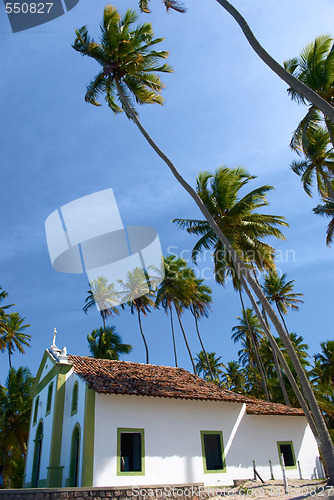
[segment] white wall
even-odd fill
[[[82,462],[83,440],[84,411],[85,407],[85,389],[86,385],[85,381],[71,370],[68,375],[66,382],[66,387],[64,411],[61,457],[61,465],[64,466],[62,480],[62,486],[66,487],[66,481],[69,477],[70,471],[70,465],[71,443],[73,430],[76,424],[79,424],[80,428],[80,441],[79,448],[80,452],[79,469],[79,485],[81,485]],[[71,416],[72,396],[73,387],[75,382],[78,382],[78,412]]]
[[[304,478],[311,477],[318,453],[315,441],[308,428],[304,417],[270,416],[247,415],[243,404],[218,402],[182,400],[136,396],[108,395],[96,394],[94,482],[94,486],[150,485],[192,483],[204,482],[205,485],[231,485],[234,479],[253,477],[252,462],[255,459],[265,480],[269,478],[269,458],[274,462],[276,477],[280,478],[279,460],[276,441],[293,441],[296,459],[301,461]],[[116,476],[117,432],[118,427],[145,429],[145,476]],[[201,430],[222,431],[226,453],[227,472],[204,474],[200,434]],[[297,477],[298,471],[288,470],[287,477]]]

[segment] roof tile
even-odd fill
[[[88,383],[89,387],[102,394],[116,394],[198,400],[205,400],[231,402],[246,403],[246,410],[248,414],[265,415],[292,415],[297,416],[304,415],[301,408],[290,408],[281,404],[267,402],[235,393],[222,388],[188,372],[184,369],[164,366],[145,364],[123,361],[105,360],[79,356],[69,355],[68,360],[74,367],[74,371]]]

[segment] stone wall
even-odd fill
[[[189,500],[207,497],[206,490],[201,482],[196,484],[186,485],[140,486],[127,487],[83,488],[49,488],[0,490],[0,500],[66,500],[70,499],[79,500],[88,500],[92,499],[99,500],[153,500],[166,499]]]

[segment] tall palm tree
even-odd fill
[[[20,367],[18,370],[11,369],[6,380],[5,386],[0,386],[0,466],[3,466],[3,472],[6,488],[22,488],[24,468],[24,462],[27,449],[27,445],[31,408],[31,392],[33,384],[33,377],[27,368]],[[21,475],[17,474],[21,469]]]
[[[251,308],[243,309],[242,317],[237,317],[240,323],[232,328],[232,339],[235,343],[240,340],[244,340],[244,349],[238,353],[240,353],[239,360],[247,364],[255,362],[258,372],[260,373],[263,390],[267,400],[269,400],[268,387],[267,381],[263,365],[259,351],[259,342],[263,335],[263,331],[258,319]]]
[[[155,295],[153,291],[149,288],[147,277],[141,268],[137,267],[134,270],[127,273],[126,281],[118,280],[123,290],[121,293],[122,297],[122,302],[126,303],[129,305],[132,314],[137,313],[138,322],[141,335],[145,347],[146,357],[146,364],[149,364],[149,352],[145,336],[143,331],[141,319],[141,314],[146,316],[150,309],[155,307],[154,299]]]
[[[104,276],[99,276],[97,279],[90,283],[90,290],[88,290],[88,294],[85,301],[85,305],[83,309],[86,314],[90,308],[97,306],[100,312],[102,318],[103,324],[104,329],[106,329],[106,319],[116,314],[120,314],[116,306],[120,301],[120,294],[115,289],[115,285],[112,283],[108,283],[108,280]]]
[[[8,331],[8,328],[6,320],[6,309],[7,309],[13,306],[15,304],[11,304],[7,305],[1,305],[0,308],[0,351],[2,351],[6,348],[6,344],[4,340],[5,333]],[[7,292],[0,287],[0,304],[7,298],[8,294]]]
[[[293,58],[284,62],[284,66],[287,71],[314,91],[333,107],[334,101],[334,67],[333,63],[334,57],[334,50],[333,39],[329,36],[318,36],[314,41],[303,48],[299,57]],[[323,114],[319,112],[318,106],[313,103],[309,105],[309,109],[305,116],[299,124],[293,136],[291,146],[295,149],[300,141],[302,136],[308,129],[313,127],[318,124]],[[309,100],[301,93],[294,88],[289,88],[288,93],[292,99],[304,104],[309,104]],[[333,126],[334,118],[329,118],[324,113],[324,118],[331,142],[334,146]]]
[[[202,374],[205,379],[218,385],[219,385],[220,381],[220,377],[223,372],[223,368],[226,366],[222,362],[220,356],[216,356],[216,352],[207,353],[200,351],[195,359],[196,365],[196,371],[198,375]]]
[[[213,373],[211,367],[208,354],[205,348],[199,329],[198,320],[203,317],[207,317],[210,310],[211,310],[210,305],[212,302],[212,292],[211,288],[204,284],[204,280],[202,279],[196,278],[193,272],[191,277],[194,285],[193,291],[190,298],[190,303],[189,308],[194,317],[196,330],[199,341],[206,360],[210,375],[212,380],[215,378]]]
[[[11,359],[12,354],[16,349],[20,352],[24,354],[24,350],[23,346],[30,346],[29,341],[31,340],[31,336],[24,331],[31,325],[29,324],[24,324],[25,318],[20,317],[19,313],[12,313],[5,316],[5,321],[4,321],[6,329],[4,329],[3,337],[2,338],[8,352],[10,369],[12,368]]]
[[[334,340],[329,340],[326,342],[320,342],[321,349],[320,353],[315,354],[314,358],[317,363],[320,363],[322,372],[322,382],[334,386]]]
[[[292,162],[291,167],[294,172],[301,177],[302,184],[305,191],[309,196],[312,196],[311,189],[315,177],[317,184],[318,194],[324,198],[327,197],[334,201],[334,191],[332,185],[334,173],[334,148],[328,146],[329,142],[329,136],[327,130],[320,127],[307,128],[305,132],[301,135],[300,146],[294,148],[298,154],[305,157],[301,160]]]
[[[127,344],[122,343],[121,338],[117,333],[115,326],[111,326],[104,328],[94,329],[91,333],[87,335],[87,339],[89,346],[89,350],[91,354],[94,358],[103,359],[119,360],[121,355],[130,353],[132,350],[132,346]]]
[[[280,315],[287,334],[289,334],[284,318],[289,309],[295,310],[299,310],[299,304],[304,302],[298,297],[303,297],[303,293],[297,293],[293,292],[294,280],[286,281],[287,277],[286,272],[280,277],[276,271],[272,271],[264,277],[264,282],[263,289],[269,301],[275,304]]]
[[[201,172],[196,181],[196,190],[203,203],[208,207],[215,221],[244,263],[253,263],[261,270],[274,268],[274,248],[262,241],[263,237],[274,236],[280,239],[285,238],[277,226],[288,226],[283,217],[260,213],[257,212],[259,208],[268,205],[267,192],[274,188],[270,186],[263,186],[253,190],[241,197],[240,190],[256,177],[249,175],[244,168],[235,168],[219,167],[214,174],[207,172]],[[234,262],[224,246],[206,220],[186,219],[173,219],[179,228],[186,229],[188,233],[200,237],[192,251],[192,257],[195,263],[200,252],[205,249],[213,249],[214,253],[215,279],[219,283],[224,285],[228,276],[232,277],[234,286],[237,290],[239,283]]]
[[[185,310],[191,307],[192,301],[196,299],[197,288],[198,284],[196,282],[193,270],[188,266],[185,260],[172,255],[164,258],[164,263],[165,275],[158,290],[156,302],[157,306],[161,305],[170,315],[174,352],[176,367],[177,365],[177,360],[175,339],[172,315],[172,305],[174,307],[183,337],[190,359],[194,373],[196,374],[196,369],[189,344],[181,318]]]
[[[243,32],[248,42],[255,52],[270,69],[285,82],[316,106],[330,119],[334,122],[334,111],[329,103],[318,94],[311,88],[310,88],[302,81],[292,75],[273,58],[261,45],[254,35],[245,19],[235,7],[231,3],[226,0],[216,0],[235,20]],[[181,12],[185,12],[185,8],[181,2],[177,0],[163,0],[167,10],[173,9]],[[139,0],[139,7],[144,12],[150,12],[148,6],[150,0]]]
[[[186,182],[169,159],[152,139],[142,125],[121,86],[124,82],[127,63],[129,62],[130,83],[126,87],[139,103],[148,102],[158,102],[156,98],[159,90],[155,82],[153,91],[149,92],[153,85],[149,80],[147,85],[144,78],[135,86],[131,81],[133,66],[130,62],[135,57],[137,69],[142,67],[138,62],[147,60],[145,52],[152,43],[153,35],[150,24],[144,44],[137,42],[137,33],[145,29],[130,30],[130,24],[135,18],[134,13],[126,14],[126,19],[122,22],[115,8],[107,6],[104,11],[104,18],[101,27],[101,44],[94,43],[89,36],[86,26],[77,31],[77,37],[74,43],[74,48],[81,53],[94,58],[104,69],[87,89],[86,97],[88,102],[98,105],[96,98],[99,94],[106,93],[106,101],[114,112],[118,112],[124,109],[128,117],[131,118],[147,141],[166,164],[177,180],[193,199],[214,232],[234,262],[237,274],[248,282],[268,315],[285,345],[291,359],[301,380],[317,426],[320,445],[330,476],[334,483],[334,450],[325,424],[311,387],[283,327],[262,291],[241,259],[212,216],[209,210],[192,187]],[[243,30],[247,38],[260,56],[279,74],[283,70],[282,78],[292,85],[297,91],[301,90],[307,98],[326,113],[330,119],[334,120],[334,111],[330,105],[316,94],[290,75],[274,61],[270,57],[257,42],[244,20],[236,10],[225,0],[218,1],[232,14]],[[117,104],[113,84],[116,85],[118,96],[122,104],[122,109]],[[139,46],[144,46],[144,54],[133,50],[133,45]],[[115,41],[118,50],[109,52]],[[157,67],[152,63],[148,69],[152,71],[152,66],[158,71]],[[307,415],[312,427],[311,415]],[[177,2],[169,0],[171,6]],[[128,37],[124,42],[123,33]],[[247,295],[251,298],[251,292],[247,291]],[[165,71],[171,71],[163,65]],[[143,74],[147,74],[146,65]],[[136,57],[140,53],[140,58]],[[120,63],[122,59],[122,69]],[[136,40],[132,43],[135,36]]]
[[[328,197],[324,197],[322,204],[318,204],[313,210],[317,215],[319,215],[331,217],[326,231],[327,235],[326,239],[326,243],[329,247],[333,241],[334,237],[334,204],[333,200]],[[331,183],[333,190],[334,188],[334,180]]]
[[[245,371],[237,361],[231,361],[226,364],[225,370],[222,376],[222,381],[226,388],[235,392],[244,392],[245,384],[246,380],[245,379]]]

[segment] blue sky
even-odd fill
[[[88,355],[86,335],[101,324],[97,310],[85,315],[82,310],[88,286],[86,276],[56,273],[51,267],[44,231],[44,223],[49,214],[70,201],[109,187],[113,188],[124,225],[150,225],[158,231],[165,255],[170,251],[178,253],[191,249],[195,239],[175,227],[170,221],[177,217],[195,217],[199,215],[194,203],[176,182],[169,171],[125,116],[114,116],[107,106],[96,108],[84,102],[85,86],[98,71],[97,63],[82,57],[71,48],[75,29],[87,23],[91,33],[97,35],[105,1],[80,0],[79,4],[67,14],[45,25],[13,34],[1,3],[0,45],[1,49],[1,155],[0,202],[1,230],[0,285],[9,292],[8,301],[16,304],[15,309],[30,323],[31,347],[24,356],[17,353],[13,357],[14,366],[27,365],[35,374],[45,348],[50,347],[54,326],[58,331],[57,344],[74,354]],[[325,246],[326,220],[312,214],[312,209],[317,203],[317,198],[311,199],[305,194],[297,177],[288,167],[294,157],[288,146],[292,132],[307,109],[289,100],[285,84],[256,57],[232,18],[213,0],[187,2],[188,14],[165,13],[163,5],[156,0],[151,0],[151,15],[140,15],[139,22],[150,21],[157,36],[166,37],[161,47],[169,51],[174,74],[163,76],[165,104],[141,107],[140,117],[144,125],[192,186],[200,170],[215,170],[219,165],[243,166],[257,178],[252,185],[274,184],[276,191],[269,193],[270,213],[285,216],[291,227],[285,231],[286,242],[274,242],[281,256],[278,267],[295,281],[295,290],[304,294],[304,303],[299,312],[288,313],[287,322],[290,330],[302,335],[313,353],[319,351],[319,342],[333,338],[333,277],[334,249]],[[243,2],[238,0],[235,4],[245,16],[261,43],[280,62],[299,54],[302,47],[321,34],[332,34],[333,3],[329,0],[264,1]],[[213,312],[199,323],[208,351],[214,351],[226,362],[237,357],[238,346],[231,341],[231,329],[240,313],[239,299],[229,285],[224,289],[215,285],[212,275],[206,281],[213,289]],[[173,359],[168,317],[161,311],[153,311],[143,322],[153,363],[171,365]],[[136,320],[127,309],[112,321],[124,340],[134,346],[133,352],[124,359],[143,362],[145,355]],[[199,352],[192,319],[185,314],[184,321],[193,352]],[[181,366],[190,369],[190,363],[177,326],[177,343]],[[7,354],[0,354],[0,380],[3,384],[8,369]],[[137,7],[137,2],[130,0],[115,3],[119,11]],[[203,266],[211,266],[209,259]]]

